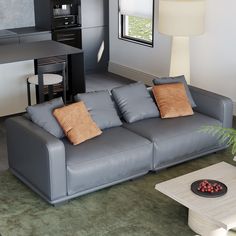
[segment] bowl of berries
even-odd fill
[[[191,191],[199,196],[211,198],[220,197],[226,194],[227,192],[227,186],[224,184],[216,180],[204,179],[205,180],[201,179],[203,180],[198,180],[194,182],[191,185]]]

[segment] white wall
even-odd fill
[[[203,36],[192,37],[190,41],[191,71],[191,84],[230,97],[236,103],[236,13],[235,15],[236,4],[236,0],[207,0],[206,32]],[[170,37],[158,34],[157,29],[157,25],[155,22],[154,48],[150,48],[118,39],[118,0],[110,0],[110,71],[135,79],[136,76],[139,80],[143,77],[145,82],[150,81],[154,75],[159,76],[168,75],[170,60],[171,41]],[[155,0],[155,21],[157,21],[158,7],[158,0]],[[137,71],[142,72],[137,74]],[[235,112],[236,115],[236,107]]]
[[[192,84],[221,94],[230,97],[236,103],[236,29],[236,13],[235,15],[236,4],[236,0],[229,0],[225,1],[219,0],[207,0],[206,30],[205,34],[191,39],[191,72]],[[236,108],[235,113],[236,115]]]
[[[31,61],[26,61],[10,63],[0,65],[0,117],[19,113],[24,112],[26,107],[28,106],[27,97],[27,91],[26,76],[34,74],[34,61],[30,60]],[[36,103],[35,102],[35,91],[32,85],[31,95],[32,93],[32,104]]]
[[[110,8],[109,6],[110,22],[110,62],[116,64],[121,65],[144,72],[153,75],[161,74],[165,75],[169,68],[170,53],[171,39],[162,35],[158,35],[158,33],[155,29],[154,42],[154,48],[152,48],[132,43],[122,40],[118,39],[118,0],[109,0]],[[155,17],[157,17],[156,12],[158,12],[158,4],[155,4]]]

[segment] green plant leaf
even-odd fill
[[[199,131],[202,132],[206,133],[213,136],[217,137],[218,141],[219,139],[220,144],[225,144],[228,146],[232,146],[232,154],[235,155],[236,153],[236,130],[232,128],[224,128],[220,126],[202,126]]]

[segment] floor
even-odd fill
[[[135,82],[133,81],[128,79],[108,72],[104,72],[106,73],[90,74],[86,75],[86,88],[87,92],[102,90],[111,90],[112,88],[117,87]]]

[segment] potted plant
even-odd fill
[[[236,129],[232,128],[224,128],[220,126],[205,126],[201,129],[202,131],[217,137],[219,139],[220,143],[224,143],[228,146],[232,148],[232,150],[231,151],[234,157],[234,161],[236,161]]]

